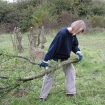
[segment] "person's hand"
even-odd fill
[[[76,54],[77,54],[79,58],[78,59],[80,62],[83,58],[83,56],[81,52],[79,51],[77,51]]]
[[[41,67],[47,67],[48,66],[48,62],[44,61],[43,61],[38,65]]]

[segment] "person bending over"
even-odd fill
[[[81,35],[79,34],[83,33],[86,28],[86,26],[83,20],[76,20],[78,21],[74,21],[70,26],[71,27],[67,27],[60,30],[55,37],[52,42],[43,60],[40,64],[40,67],[45,67],[45,69],[48,65],[48,64],[51,60],[58,61],[58,60],[63,61],[68,59],[69,58],[70,58],[71,51],[78,55],[78,60],[81,61],[83,57],[83,56],[79,48],[78,47],[78,40],[76,36],[77,35]],[[68,64],[62,67],[65,74],[66,86],[66,92],[67,96],[75,96],[76,94],[75,80],[76,76],[75,73],[75,69],[73,65],[73,64],[70,63],[68,66]],[[42,87],[40,95],[40,100],[44,102],[47,97],[51,89],[53,83],[54,77],[54,72],[53,72],[49,74],[47,74],[45,75],[43,81]]]

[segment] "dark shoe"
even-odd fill
[[[76,94],[67,94],[67,97],[76,97]]]
[[[43,102],[46,100],[44,98],[40,98],[40,101]]]

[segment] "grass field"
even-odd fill
[[[68,97],[66,97],[65,92],[66,91],[65,86],[65,79],[64,74],[61,69],[57,70],[55,76],[55,81],[52,88],[47,100],[44,102],[40,102],[39,100],[39,96],[42,83],[42,78],[39,78],[25,83],[20,86],[19,89],[24,89],[27,91],[27,95],[17,97],[13,95],[13,93],[16,89],[13,90],[4,96],[0,97],[0,105],[105,105],[105,32],[101,32],[103,33],[99,33],[89,34],[77,36],[79,41],[79,49],[80,47],[82,54],[83,52],[83,60],[79,62],[74,64],[74,66],[76,70],[76,80],[77,96],[72,98]],[[18,77],[22,77],[35,75],[43,71],[45,69],[43,69],[38,66],[31,65],[30,63],[21,59],[16,58],[5,61],[6,57],[0,56],[0,62],[4,61],[4,63],[0,63],[2,67],[0,70],[0,74],[10,76],[14,77],[13,78],[8,80],[8,81],[4,79],[0,79],[0,87],[7,86],[14,83],[15,82],[14,78]],[[4,34],[0,35],[0,49],[9,54],[14,54],[10,37],[11,36],[7,34]],[[47,50],[49,45],[54,37],[54,35],[46,35],[47,41],[45,45],[45,50]],[[25,51],[23,55],[27,53],[28,43],[27,37],[25,34],[23,37],[23,44]],[[76,55],[72,53],[71,57],[76,59]]]

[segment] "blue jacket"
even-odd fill
[[[75,54],[77,51],[81,51],[80,50],[78,47],[78,41],[75,34],[75,36],[74,36],[66,29],[68,28],[64,28],[60,30],[53,40],[49,48],[47,53],[46,54],[44,58],[44,61],[47,61],[52,59],[56,60],[60,59],[61,60],[68,59],[70,56],[71,51],[73,51]]]

